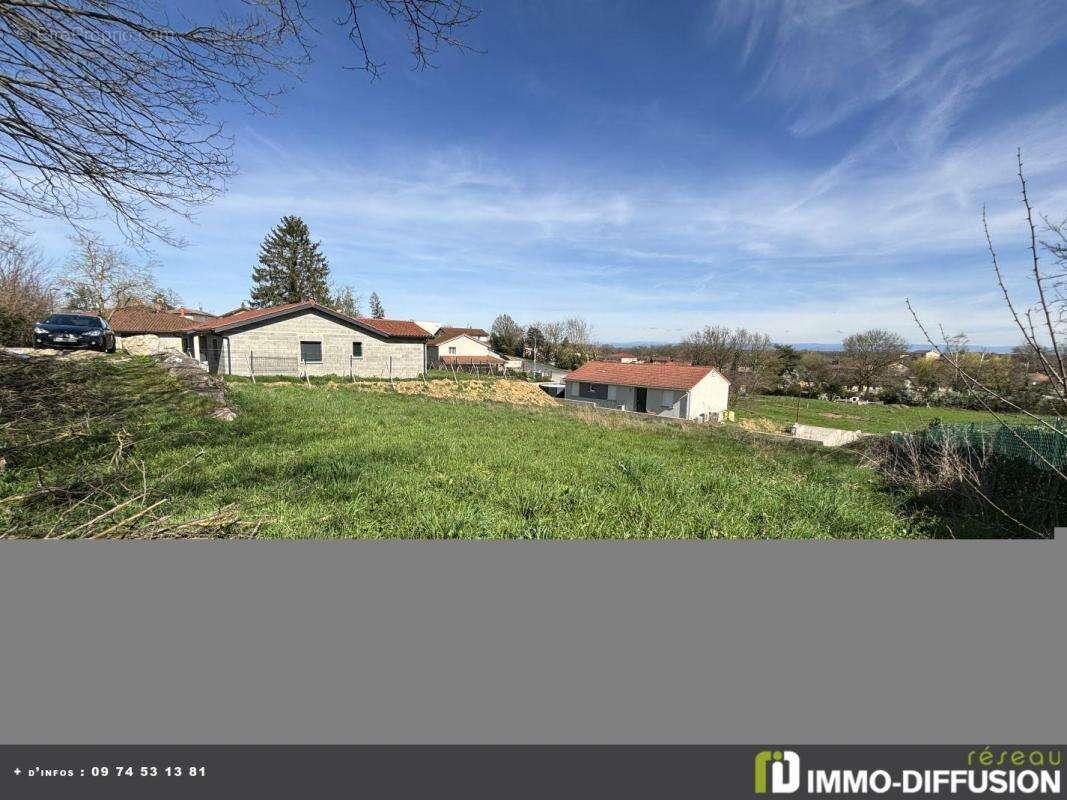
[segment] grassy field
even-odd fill
[[[883,433],[914,430],[925,427],[938,418],[947,423],[989,422],[995,420],[989,413],[962,409],[878,404],[860,405],[799,398],[799,422],[804,424],[851,430],[859,429],[871,433]],[[762,395],[739,400],[734,407],[738,420],[770,420],[779,429],[783,430],[797,421],[798,398]],[[1024,424],[1032,421],[1023,414],[1001,414],[1002,418]]]
[[[143,359],[100,359],[62,367],[72,387],[91,387],[115,413],[95,420],[82,409],[59,413],[48,429],[61,432],[41,446],[18,445],[18,426],[0,431],[8,463],[0,478],[0,529],[17,535],[50,528],[60,513],[72,523],[89,515],[56,502],[58,497],[79,497],[76,488],[121,473],[124,487],[153,486],[151,494],[108,518],[109,522],[161,498],[158,511],[186,519],[208,517],[230,507],[263,537],[532,538],[925,537],[950,535],[946,522],[915,508],[907,494],[888,492],[873,472],[860,466],[856,454],[757,437],[736,428],[702,428],[633,420],[571,408],[524,408],[498,403],[457,401],[323,386],[230,384],[230,393],[240,416],[230,424],[198,416],[194,401],[175,402],[173,381]],[[41,487],[61,487],[40,500]]]

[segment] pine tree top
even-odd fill
[[[321,242],[313,242],[307,225],[299,216],[287,215],[267,235],[260,246],[259,265],[252,270],[253,286],[251,297],[253,307],[266,307],[280,304],[312,300],[328,306],[333,298],[329,289],[329,267],[327,259],[320,249]]]

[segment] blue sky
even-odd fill
[[[193,224],[172,220],[187,248],[156,247],[160,279],[188,301],[220,312],[247,299],[259,242],[283,214],[299,214],[322,242],[336,282],[381,295],[389,316],[488,326],[499,312],[522,322],[582,314],[602,341],[676,340],[704,324],[745,325],[785,342],[833,342],[859,329],[880,325],[921,340],[903,305],[909,295],[928,320],[968,334],[977,345],[1015,343],[985,253],[978,212],[988,203],[994,233],[1008,267],[1024,268],[1026,239],[1014,181],[1016,147],[1022,147],[1035,203],[1054,218],[1067,214],[1067,103],[1061,80],[1067,68],[1067,17],[1057,3],[985,3],[833,2],[620,3],[563,1],[489,2],[466,38],[485,54],[440,53],[435,70],[412,72],[401,30],[368,15],[365,31],[386,68],[380,81],[341,68],[358,60],[342,35],[323,20],[313,65],[269,117],[223,107],[240,173],[216,202],[198,212]],[[41,222],[37,240],[58,264],[67,250],[61,225]],[[118,234],[102,222],[98,229],[115,242]]]

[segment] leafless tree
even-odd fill
[[[537,321],[532,324],[540,329],[545,339],[550,351],[554,351],[562,342],[565,336],[564,327],[563,323],[559,322],[543,322]]]
[[[173,22],[178,15],[151,0],[0,0],[0,219],[10,223],[26,212],[65,218],[77,227],[106,208],[130,241],[178,241],[157,217],[170,211],[184,216],[218,195],[234,171],[230,140],[212,117],[211,108],[221,101],[234,101],[264,111],[310,58],[312,25],[305,16],[304,0],[247,0],[245,15]],[[416,68],[427,67],[441,45],[468,50],[459,33],[479,14],[462,0],[337,0],[343,9],[338,20],[362,56],[361,68],[378,77],[382,64],[372,57],[360,22],[370,8],[406,27]]]
[[[901,358],[907,353],[907,344],[903,337],[898,334],[882,329],[872,329],[850,335],[843,340],[843,366],[860,387],[866,390],[876,385],[887,376],[890,366],[900,363]]]
[[[681,356],[695,364],[714,366],[731,381],[731,391],[738,393],[751,393],[767,388],[776,372],[779,361],[777,353],[769,336],[742,328],[730,329],[724,326],[707,326],[686,337],[678,349]]]
[[[335,289],[333,292],[333,307],[339,311],[351,317],[362,317],[361,300],[360,295],[354,291],[353,287],[346,285]]]
[[[593,328],[591,324],[581,316],[575,316],[565,319],[562,323],[564,338],[573,345],[577,345],[582,346],[591,344],[593,336]]]
[[[22,345],[31,343],[33,323],[42,320],[52,309],[55,297],[55,287],[50,270],[36,247],[26,239],[13,231],[9,230],[0,233],[0,343],[12,345]]]
[[[940,328],[940,339],[935,339],[908,299],[906,306],[926,339],[942,356],[950,358],[955,373],[995,419],[1005,422],[996,409],[1005,408],[1025,415],[1029,421],[1057,437],[1067,437],[1067,430],[1061,422],[1067,408],[1067,372],[1064,352],[1067,323],[1064,318],[1064,258],[1067,241],[1063,237],[1063,226],[1046,223],[1051,239],[1046,242],[1039,240],[1034,210],[1031,203],[1020,150],[1016,153],[1021,203],[1027,220],[1029,260],[1028,272],[1033,294],[1029,299],[1021,299],[1009,290],[1003,269],[990,232],[985,208],[982,209],[982,221],[995,278],[1009,312],[1023,339],[1023,345],[1016,349],[1016,358],[1022,352],[1045,378],[1048,414],[1037,414],[1015,402],[984,377],[978,369],[961,358],[953,359],[952,338]],[[1016,442],[1061,479],[1067,480],[1067,473],[1021,436],[1009,424],[1004,428],[1013,433]],[[1041,264],[1042,249],[1051,256],[1054,267],[1046,271]]]
[[[136,264],[117,248],[104,244],[99,238],[85,234],[71,237],[76,249],[66,263],[65,273],[59,282],[64,294],[65,303],[70,308],[95,312],[109,319],[115,309],[139,303],[151,304],[162,291],[155,281],[152,263]]]

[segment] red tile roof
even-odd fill
[[[317,304],[307,301],[303,302],[293,303],[264,308],[254,308],[241,310],[219,317],[204,321],[196,327],[200,330],[212,330],[252,321],[264,317],[276,315],[303,306],[310,307]]]
[[[109,324],[118,335],[131,335],[148,333],[157,334],[176,334],[194,330],[197,322],[168,311],[158,311],[153,308],[139,305],[116,309],[109,318]]]
[[[428,339],[430,334],[412,321],[370,318],[366,317],[351,317],[313,301],[302,301],[272,307],[242,310],[225,316],[208,320],[196,326],[197,331],[218,331],[299,310],[316,310],[371,330],[388,337]]]
[[[568,374],[565,380],[631,386],[685,390],[691,389],[710,373],[720,373],[713,367],[670,364],[643,364],[590,361]]]
[[[496,364],[503,363],[505,359],[496,355],[491,354],[489,355],[446,355],[440,357],[440,361],[447,365],[467,365]]]
[[[488,333],[481,329],[471,328],[440,327],[434,337],[427,343],[431,345],[437,345],[458,337],[466,335],[473,338],[482,337],[489,337]]]
[[[368,327],[373,328],[387,335],[391,336],[429,339],[429,334],[412,320],[404,320],[382,319],[370,317],[358,317],[358,321]]]
[[[437,331],[433,340],[429,344],[446,341],[449,339],[464,335],[470,336],[475,338],[482,337],[489,338],[489,333],[483,329],[467,327],[442,326]]]

